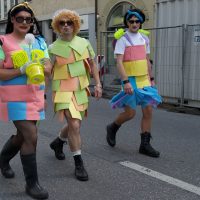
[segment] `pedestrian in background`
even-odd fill
[[[117,68],[121,77],[122,91],[111,99],[110,103],[113,108],[123,108],[124,112],[120,113],[114,121],[106,127],[107,133],[106,138],[109,145],[113,147],[116,145],[116,134],[121,125],[135,117],[136,111],[136,106],[140,105],[142,109],[141,134],[141,142],[139,150],[140,153],[153,157],[159,157],[160,153],[152,147],[150,143],[151,135],[152,107],[156,107],[161,102],[161,98],[158,93],[156,88],[151,86],[154,79],[152,75],[151,66],[149,59],[150,49],[149,41],[148,37],[141,33],[139,33],[139,29],[140,29],[145,20],[145,15],[141,10],[137,9],[132,9],[127,11],[124,17],[124,24],[128,30],[117,40],[115,47],[114,53],[116,57],[117,63]]]
[[[26,193],[32,197],[38,199],[48,199],[48,192],[39,185],[38,178],[36,157],[37,135],[37,129],[36,124],[37,120],[42,120],[45,118],[44,107],[44,92],[45,86],[43,83],[39,84],[32,84],[26,74],[26,70],[29,65],[33,63],[30,59],[33,50],[41,51],[44,56],[43,58],[47,58],[44,66],[43,66],[45,75],[50,75],[51,71],[51,65],[49,59],[48,51],[45,41],[41,45],[45,48],[40,48],[34,39],[33,30],[34,21],[36,21],[32,8],[26,3],[21,3],[11,8],[8,13],[8,18],[6,30],[6,34],[0,36],[1,45],[0,48],[0,120],[7,121],[12,121],[17,130],[17,134],[10,137],[3,147],[0,154],[0,166],[2,175],[6,178],[13,178],[15,174],[10,165],[9,162],[20,150],[20,155],[26,182]],[[14,58],[14,56],[21,55],[22,50],[27,56],[27,60],[29,56],[29,61],[20,65],[26,57],[19,56]],[[29,32],[33,38],[31,38],[32,44],[27,43],[26,36]],[[19,64],[19,68],[15,68],[15,64]]]
[[[52,21],[52,27],[59,37],[49,48],[50,55],[53,62],[53,79],[52,84],[54,108],[55,111],[59,116],[62,121],[65,118],[67,122],[60,132],[58,136],[49,146],[55,151],[55,155],[57,159],[62,160],[66,158],[63,152],[63,144],[68,140],[75,164],[75,177],[79,180],[84,181],[88,181],[88,174],[84,167],[81,152],[81,145],[80,128],[82,119],[87,115],[88,103],[88,97],[90,94],[88,86],[89,86],[90,72],[92,73],[96,84],[94,88],[95,92],[95,96],[97,99],[101,97],[102,93],[102,89],[97,68],[94,60],[95,56],[94,52],[88,40],[77,36],[80,29],[80,17],[76,12],[65,9],[56,12]]]

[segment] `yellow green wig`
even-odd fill
[[[59,22],[64,18],[66,18],[72,21],[73,22],[74,34],[75,35],[80,31],[80,27],[81,23],[79,14],[77,12],[66,9],[62,9],[57,11],[56,11],[52,19],[52,23],[51,24],[54,31],[59,34],[60,33]]]

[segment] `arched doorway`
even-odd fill
[[[127,2],[122,2],[120,3],[119,3],[112,8],[107,18],[107,31],[115,31],[116,29],[124,27],[123,22],[123,18],[125,14],[128,9],[132,9],[136,7],[132,4]]]
[[[128,9],[132,9],[136,7],[132,4],[128,2],[121,2],[113,6],[113,7],[110,11],[107,18],[106,27],[107,31],[106,38],[106,62],[109,72],[110,75],[113,74],[116,76],[116,62],[114,56],[114,46],[113,48],[114,33],[117,29],[122,28],[124,28],[123,19],[124,16]],[[114,80],[113,84],[117,84],[119,82],[117,77],[115,77]],[[116,79],[117,81],[115,81]]]

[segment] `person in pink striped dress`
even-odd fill
[[[20,155],[26,182],[26,193],[30,196],[37,199],[48,199],[48,192],[40,186],[38,179],[36,157],[37,133],[36,121],[45,119],[44,104],[44,95],[45,85],[44,83],[36,84],[31,83],[26,73],[26,69],[31,63],[31,57],[33,50],[40,50],[44,56],[45,62],[42,63],[45,75],[50,75],[51,71],[51,66],[46,43],[43,41],[43,45],[37,45],[38,40],[34,40],[33,30],[34,24],[36,21],[33,11],[27,3],[21,3],[11,8],[8,13],[8,18],[6,30],[6,34],[0,36],[0,112],[0,120],[5,121],[12,121],[17,131],[17,134],[10,137],[3,147],[0,154],[0,166],[2,175],[6,178],[13,178],[15,174],[10,165],[9,162],[20,150]],[[15,52],[19,52],[22,51],[29,56],[29,61],[16,68],[14,62],[13,57]],[[27,33],[31,34],[33,36],[33,40],[31,44],[27,43],[25,37]],[[18,63],[22,57],[18,59]],[[42,46],[42,48],[37,47]]]

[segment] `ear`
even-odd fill
[[[11,17],[11,21],[13,24],[14,20],[14,17]]]

